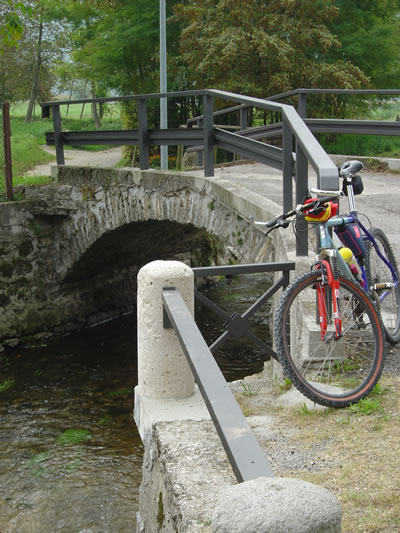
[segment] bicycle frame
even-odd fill
[[[340,310],[339,293],[339,283],[336,276],[332,271],[331,263],[327,258],[334,258],[334,263],[341,274],[348,278],[352,279],[353,275],[348,265],[340,254],[330,234],[329,229],[345,224],[353,223],[357,223],[366,238],[373,244],[379,257],[387,265],[392,275],[393,281],[397,286],[398,282],[396,273],[392,265],[381,252],[375,239],[365,227],[358,219],[356,211],[346,215],[335,216],[325,222],[317,224],[317,228],[320,241],[319,252],[317,259],[316,268],[323,268],[326,275],[326,281],[331,290],[330,295],[334,321],[335,321],[335,335],[336,339],[340,338],[342,329]],[[329,298],[325,286],[317,287],[317,302],[321,332],[321,339],[324,340],[328,325],[329,319],[329,306],[325,305]],[[367,294],[370,290],[364,265],[358,262],[361,270],[363,282],[362,287]],[[381,303],[389,291],[384,291],[379,297]]]
[[[382,254],[378,245],[374,238],[358,218],[357,213],[355,212],[346,215],[333,217],[324,223],[319,224],[320,245],[320,249],[337,249],[331,237],[327,228],[336,227],[343,224],[356,223],[362,231],[365,238],[371,242],[381,260],[384,262],[391,272],[394,283],[397,285],[399,280],[393,267],[386,257]],[[339,266],[341,272],[348,276],[352,274],[348,266],[343,259],[340,254],[337,254],[337,259]],[[361,270],[364,283],[363,288],[368,293],[370,289],[367,278],[364,266],[358,261]]]

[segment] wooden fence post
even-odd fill
[[[4,147],[5,171],[5,180],[7,199],[12,202],[14,198],[13,193],[13,186],[12,165],[11,142],[11,128],[10,124],[9,103],[7,102],[3,102],[3,125]]]

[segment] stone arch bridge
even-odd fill
[[[38,340],[102,321],[132,309],[136,298],[136,273],[143,265],[155,259],[189,260],[194,267],[217,262],[256,262],[288,259],[282,239],[291,237],[273,232],[280,243],[265,238],[263,232],[248,223],[247,216],[269,219],[280,210],[273,202],[220,178],[199,178],[186,173],[173,174],[151,171],[59,167],[58,183],[53,185],[20,188],[21,201],[0,205],[0,343],[6,347]]]

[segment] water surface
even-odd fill
[[[124,533],[135,532],[143,449],[133,418],[133,389],[137,382],[136,317],[132,314],[69,336],[46,346],[29,349],[18,349],[0,356],[0,533]],[[203,291],[229,313],[238,312],[243,313],[270,284],[265,275],[250,275],[220,280]],[[228,342],[214,355],[228,381],[262,370],[264,356],[248,341],[240,339]],[[196,317],[209,344],[219,336],[223,327],[222,321],[197,304]],[[258,312],[252,321],[252,330],[264,339],[268,339],[269,307]]]
[[[18,533],[72,533],[76,532],[111,533],[134,531],[142,462],[142,445],[132,418],[133,388],[137,380],[135,338],[135,316],[129,315],[119,320],[74,334],[46,347],[17,351],[0,356],[0,384],[9,383],[10,388],[0,393],[0,531]]]

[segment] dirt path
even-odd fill
[[[65,150],[65,161],[66,165],[99,167],[113,167],[122,159],[122,148],[120,147],[113,148],[95,152],[96,151],[70,150]],[[29,172],[28,175],[37,176],[51,176],[51,167],[57,165],[55,161],[44,165],[39,165]],[[42,149],[55,157],[55,149],[43,145]]]

